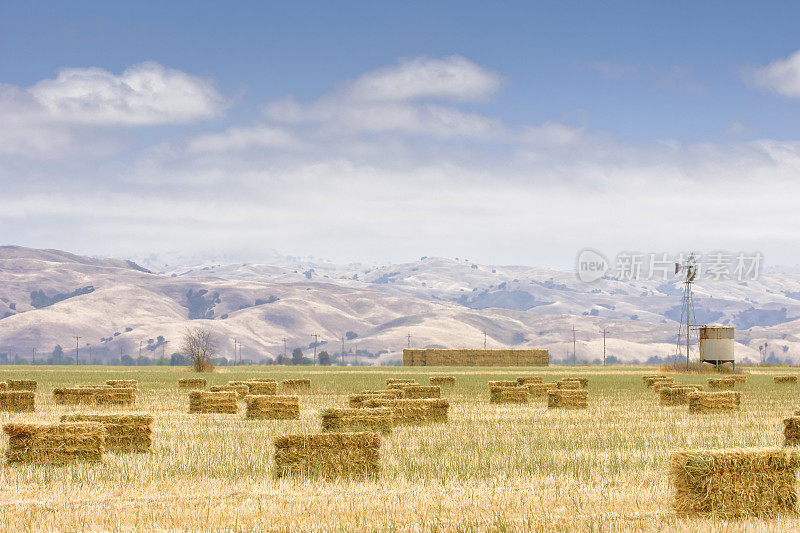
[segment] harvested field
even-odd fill
[[[189,413],[213,413],[234,414],[238,412],[237,397],[236,392],[215,392],[191,391],[189,394]]]
[[[64,415],[60,418],[62,423],[84,422],[93,422],[101,424],[106,430],[104,445],[105,451],[143,453],[151,451],[152,441],[152,432],[151,425],[153,421],[153,417],[149,415],[121,414],[73,414],[71,415]]]
[[[381,436],[373,432],[362,433],[331,433],[281,436],[274,439],[276,473],[278,477],[291,476],[318,477],[330,480],[376,478],[381,471],[380,458]]]
[[[367,402],[374,399],[389,400],[394,400],[401,397],[401,390],[392,390],[392,392],[396,392],[399,394],[386,394],[382,393],[372,394],[357,394],[348,396],[348,407],[355,408],[364,407]]]
[[[430,385],[437,386],[444,388],[451,388],[455,386],[456,382],[455,376],[430,376],[429,381]]]
[[[720,392],[711,392],[695,391],[689,393],[689,413],[702,413],[732,411],[740,409],[741,393],[732,391]]]
[[[674,488],[674,508],[680,514],[692,515],[696,514],[730,518],[749,516],[772,518],[784,514],[795,514],[797,501],[797,475],[800,464],[800,454],[795,450],[787,448],[743,448],[690,451],[676,451],[670,456],[669,473],[671,483]]]
[[[321,416],[322,432],[358,432],[371,431],[383,434],[390,434],[393,424],[393,409],[386,407],[379,407],[375,408],[331,408],[323,410]]]
[[[656,382],[662,383],[666,383],[673,384],[675,379],[671,377],[655,376],[651,376],[644,379],[645,386],[652,388]]]
[[[436,386],[407,385],[402,388],[402,398],[409,399],[439,398],[441,395],[441,391],[440,387]]]
[[[310,379],[304,378],[299,378],[297,379],[287,379],[281,381],[281,388],[284,393],[305,393],[310,392],[311,388],[311,383]]]
[[[9,412],[31,412],[35,411],[35,393],[31,391],[0,391],[0,411]]]
[[[775,384],[797,384],[797,375],[778,375],[773,378]]]
[[[579,383],[580,388],[588,388],[589,380],[588,378],[578,377],[566,377],[559,381],[567,382],[571,381],[575,381]]]
[[[584,389],[582,390],[556,390],[548,393],[548,409],[584,409],[588,408],[588,391]]]
[[[37,391],[37,380],[21,379],[7,379],[6,382],[8,390],[13,391]]]
[[[733,380],[737,383],[746,383],[747,381],[747,376],[745,375],[732,375],[727,377],[730,377],[728,378]]]
[[[557,382],[557,389],[562,390],[578,390],[582,388],[580,382],[576,381],[566,380],[561,380]]]
[[[300,410],[299,397],[295,396],[261,395],[249,395],[245,397],[246,407],[246,418],[251,419],[290,420],[295,420],[300,418]]]
[[[528,403],[529,399],[529,392],[527,388],[521,387],[511,387],[495,386],[490,388],[490,403],[497,404],[505,404],[509,403],[516,404]]]
[[[277,382],[273,381],[263,381],[247,380],[249,381],[242,383],[247,386],[251,395],[276,395],[278,386]]]
[[[5,453],[7,463],[34,463],[63,464],[78,461],[98,462],[103,460],[105,429],[100,423],[77,423],[45,424],[17,423],[8,423],[3,426],[3,430],[9,438],[8,447]]]
[[[204,389],[207,385],[207,380],[204,378],[184,378],[178,380],[178,384],[179,388],[194,389]]]

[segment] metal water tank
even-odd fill
[[[700,355],[701,361],[717,364],[728,363],[726,362],[734,363],[734,327],[719,324],[712,324],[699,327],[699,339]]]

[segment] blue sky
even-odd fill
[[[341,2],[139,2],[134,4],[85,2],[0,3],[0,120],[13,125],[0,135],[0,176],[8,193],[0,202],[0,241],[96,254],[133,255],[149,252],[223,250],[254,260],[262,248],[340,260],[397,261],[425,255],[467,256],[482,261],[568,266],[581,246],[668,252],[689,249],[762,250],[770,263],[800,263],[800,252],[791,251],[797,220],[789,211],[797,180],[800,66],[797,3],[615,3]],[[726,192],[696,206],[682,199],[719,188]],[[695,235],[698,224],[715,232]]]

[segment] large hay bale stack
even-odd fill
[[[223,385],[219,386],[214,386],[210,387],[209,392],[232,392],[236,394],[238,398],[243,398],[249,394],[249,387],[246,385]]]
[[[379,434],[372,432],[360,433],[331,433],[300,435],[288,435],[275,438],[274,443],[276,450],[274,455],[277,476],[301,476],[331,480],[376,478],[380,472],[380,450],[381,438]]]
[[[207,386],[207,382],[205,378],[184,378],[178,380],[178,384],[179,388],[192,389],[203,389]]]
[[[707,384],[709,389],[724,390],[731,390],[735,388],[736,382],[735,380],[729,377],[722,378],[707,378]]]
[[[740,406],[741,397],[741,393],[736,391],[713,392],[696,391],[688,393],[689,413],[699,413],[720,412],[738,410]]]
[[[517,384],[520,386],[532,384],[539,384],[543,383],[543,378],[539,376],[526,376],[522,377],[518,377],[516,380]]]
[[[100,462],[103,457],[106,430],[101,424],[92,422],[78,422],[76,423],[44,424],[10,423],[4,425],[3,430],[9,437],[9,445],[5,453],[7,463],[37,463],[64,464],[77,461]]]
[[[136,390],[128,388],[116,388],[105,385],[106,386],[82,386],[59,388],[54,389],[53,393],[54,403],[61,405],[80,405],[113,406],[121,407],[130,406],[134,404],[136,400]]]
[[[31,391],[0,391],[0,411],[9,412],[31,412],[35,411],[35,393]]]
[[[105,384],[114,388],[130,388],[138,391],[138,380],[107,380]]]
[[[441,398],[441,391],[440,387],[436,386],[407,385],[401,389],[402,391],[402,398],[409,399]]]
[[[299,419],[300,415],[300,410],[299,397],[295,396],[261,395],[249,395],[245,397],[246,407],[246,418],[251,419],[263,419],[280,420]]]
[[[800,417],[796,412],[794,416],[790,417],[783,420],[784,428],[783,434],[785,438],[784,445],[789,446],[796,446],[800,445]]]
[[[451,388],[455,386],[456,382],[455,376],[430,376],[429,381],[430,385],[437,386],[444,388]]]
[[[189,394],[189,413],[215,413],[234,414],[238,412],[237,397],[236,393],[232,392],[217,392],[191,391]]]
[[[549,351],[537,349],[464,349],[460,350],[440,349],[403,349],[403,366],[483,366],[502,367],[517,366],[524,367],[549,365]]]
[[[800,461],[797,451],[787,448],[763,448],[703,450],[681,450],[672,453],[669,462],[668,476],[675,492],[674,508],[681,515],[707,515],[725,518],[752,516],[767,518],[796,512],[797,496],[797,474]]]
[[[490,388],[490,403],[495,404],[519,404],[528,403],[529,399],[529,392],[527,388],[521,387],[511,387],[495,386]]]
[[[557,383],[532,383],[522,388],[527,388],[528,392],[531,397],[538,398],[547,398],[550,391],[557,390]]]
[[[675,385],[671,386],[665,386],[661,388],[659,392],[660,398],[659,403],[663,406],[687,405],[689,402],[689,394],[693,392],[702,390],[702,386],[698,385]]]
[[[297,379],[285,379],[281,381],[281,387],[283,391],[287,393],[291,392],[298,393],[305,393],[310,391],[311,387],[311,383],[310,379],[304,378]]]
[[[37,380],[12,379],[6,380],[8,390],[13,391],[37,391]]]
[[[561,380],[557,382],[557,389],[562,390],[577,390],[581,389],[581,385],[579,381],[565,380]]]
[[[151,425],[153,421],[153,417],[149,415],[123,414],[74,414],[61,416],[61,422],[93,422],[100,423],[106,430],[104,445],[106,451],[144,453],[150,451],[152,444],[152,432]]]
[[[548,392],[548,409],[560,408],[567,409],[583,409],[588,408],[588,391],[584,389],[578,390],[564,390],[561,389]]]
[[[384,407],[376,408],[348,408],[338,409],[334,408],[326,409],[321,412],[321,424],[323,432],[355,432],[372,431],[383,434],[390,434],[393,423],[393,412],[391,408]]]
[[[797,384],[797,375],[778,375],[773,378],[775,384]]]

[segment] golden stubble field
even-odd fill
[[[39,380],[36,414],[0,414],[0,421],[56,422],[65,413],[114,411],[58,406],[52,402],[52,388],[75,384],[103,383],[108,379],[138,379],[140,389],[136,411],[155,416],[152,454],[107,454],[103,464],[78,464],[57,467],[22,465],[0,466],[0,526],[5,530],[121,531],[154,530],[187,531],[373,531],[400,530],[433,531],[614,531],[623,530],[670,531],[721,530],[771,531],[800,529],[800,519],[717,521],[677,518],[671,508],[672,493],[664,466],[671,449],[691,447],[740,447],[782,445],[782,420],[800,406],[800,386],[775,386],[771,377],[788,369],[748,369],[748,384],[736,386],[743,394],[740,413],[689,415],[687,407],[659,407],[657,395],[642,384],[641,376],[657,369],[644,367],[584,368],[334,368],[249,367],[223,368],[207,377],[210,386],[255,377],[312,378],[312,394],[302,395],[300,421],[245,420],[243,402],[238,415],[188,415],[188,392],[177,388],[177,379],[192,375],[169,367],[1,367],[0,379],[29,378]],[[347,394],[382,388],[387,377],[412,377],[425,384],[431,375],[455,375],[459,382],[445,396],[451,403],[449,423],[395,428],[381,448],[382,473],[378,480],[365,482],[274,479],[273,440],[279,434],[320,431],[320,409],[347,405]],[[570,376],[589,377],[589,409],[577,411],[548,410],[544,398],[525,405],[490,405],[486,382],[540,374],[547,382]],[[676,381],[703,384],[707,376],[676,376]],[[5,451],[8,439],[3,435],[0,450]]]

